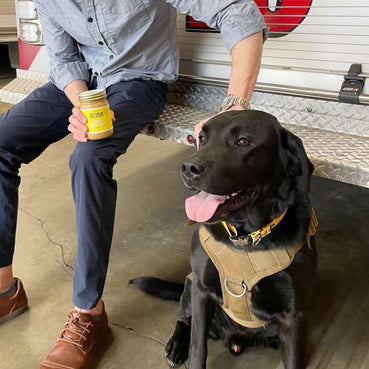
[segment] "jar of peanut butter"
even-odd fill
[[[113,134],[113,124],[110,109],[107,98],[105,89],[98,89],[96,90],[91,90],[80,93],[79,96],[80,108],[87,120],[86,125],[88,129],[87,136],[89,140],[96,140],[103,139],[109,137]]]

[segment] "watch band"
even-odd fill
[[[232,106],[237,105],[242,107],[246,110],[250,109],[250,105],[248,101],[247,100],[243,98],[232,94],[228,94],[224,99],[221,104],[221,110],[224,111],[225,111],[231,108]]]

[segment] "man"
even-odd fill
[[[107,0],[103,1],[79,0],[34,0],[41,20],[44,39],[50,58],[50,82],[35,91],[0,117],[0,324],[18,315],[27,308],[27,299],[21,281],[13,276],[12,269],[20,178],[18,172],[20,165],[31,161],[41,154],[49,145],[63,138],[70,132],[78,143],[70,158],[73,194],[76,206],[77,250],[73,282],[73,309],[55,346],[43,362],[40,368],[87,368],[97,346],[107,329],[108,323],[102,299],[113,229],[116,197],[116,183],[112,177],[112,169],[117,160],[144,126],[158,117],[164,106],[166,98],[166,84],[177,79],[178,57],[176,33],[176,14],[178,10],[219,29],[232,57],[232,69],[228,91],[230,95],[226,109],[245,109],[253,91],[260,66],[262,45],[267,33],[263,19],[252,0]],[[78,93],[95,88],[105,88],[115,121],[113,137],[98,141],[87,141],[85,119],[79,108]]]

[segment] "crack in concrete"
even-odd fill
[[[34,215],[25,209],[20,207],[18,209],[26,214],[39,222],[41,226],[41,229],[45,232],[46,236],[50,243],[54,245],[59,247],[61,251],[61,261],[57,259],[55,259],[56,262],[60,264],[63,268],[65,270],[69,272],[73,272],[74,268],[65,261],[64,249],[64,245],[53,240],[50,235],[48,230],[45,225],[45,222],[40,218]]]
[[[163,341],[158,338],[154,336],[150,336],[142,334],[137,332],[132,328],[124,325],[125,324],[115,323],[110,321],[109,324],[122,328],[126,330],[130,333],[135,335],[138,337],[156,342],[157,343],[158,343],[165,348],[167,346],[166,345]],[[188,369],[188,367],[186,363],[182,364],[186,369]],[[170,364],[168,361],[169,365],[172,366]]]
[[[163,341],[153,336],[148,336],[137,332],[132,328],[119,323],[109,322],[109,324],[122,328],[135,335],[141,338],[142,338],[154,341],[165,347],[166,345]]]
[[[46,236],[50,243],[54,245],[59,247],[61,251],[61,257],[62,261],[55,259],[57,263],[58,263],[67,271],[73,271],[74,269],[73,267],[66,263],[64,253],[64,245],[60,243],[53,240],[50,235],[48,230],[45,225],[45,222],[40,218],[34,215],[25,209],[20,207],[19,206],[19,210],[23,212],[40,223],[41,229],[45,232]],[[109,322],[109,324],[122,328],[126,330],[130,333],[135,335],[138,337],[156,342],[165,348],[166,344],[158,338],[154,336],[150,336],[138,333],[132,328],[119,323]],[[188,369],[186,362],[182,365],[187,369]]]

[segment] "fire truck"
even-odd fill
[[[369,6],[366,0],[255,0],[270,30],[270,35],[264,46],[262,64],[256,88],[251,101],[252,108],[272,113],[289,129],[302,139],[308,154],[315,166],[315,175],[369,188],[369,84],[365,82],[369,74]],[[190,145],[194,143],[193,128],[197,122],[219,110],[220,104],[227,92],[227,83],[231,66],[230,56],[221,39],[220,33],[195,20],[188,15],[178,13],[177,20],[180,54],[179,80],[169,87],[168,101],[165,111],[159,119],[145,128],[142,133]],[[48,58],[46,50],[42,43],[42,29],[33,1],[16,0],[19,57],[20,63],[16,78],[0,91],[0,100],[15,104],[36,88],[48,81]]]

